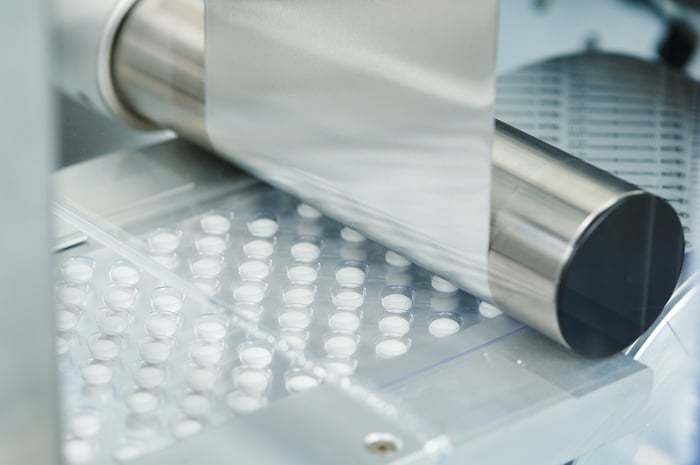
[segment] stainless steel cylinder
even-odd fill
[[[492,296],[477,296],[491,300],[505,311],[571,349],[588,356],[601,356],[613,353],[629,345],[653,323],[674,289],[683,260],[684,242],[681,225],[674,211],[665,201],[509,126],[497,121],[493,147],[493,167],[491,225],[488,278]],[[209,146],[205,123],[204,9],[202,0],[140,0],[126,17],[117,35],[112,55],[112,78],[123,105],[145,121],[171,129],[200,144]],[[418,262],[430,270],[431,263]],[[334,211],[324,211],[332,218]]]

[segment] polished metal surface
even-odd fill
[[[673,290],[682,262],[683,238],[679,222],[667,203],[584,162],[504,125],[497,125],[494,141],[491,229],[488,275],[491,292],[479,292],[479,296],[495,302],[505,310],[561,343],[587,355],[598,356],[615,352],[627,346],[650,325]],[[116,41],[112,62],[115,84],[126,105],[137,115],[158,125],[170,128],[203,145],[210,146],[205,124],[204,19],[202,2],[195,0],[142,0],[130,13]],[[344,212],[341,204],[326,206],[314,186],[304,186],[292,192],[351,225],[362,225],[366,211]],[[439,273],[445,271],[445,255],[438,255],[438,264],[428,251],[441,250],[439,244],[419,241],[411,248],[398,248],[418,264]],[[473,289],[473,282],[453,263],[445,275],[466,289]],[[391,247],[394,240],[384,240]]]
[[[0,21],[0,59],[7,64],[0,89],[0,145],[8,160],[0,175],[3,194],[0,198],[0,213],[4,218],[0,235],[2,241],[3,261],[0,270],[0,305],[2,316],[0,327],[0,364],[2,371],[0,386],[0,462],[4,464],[34,464],[57,465],[61,463],[58,445],[59,436],[53,316],[51,301],[51,263],[49,257],[49,225],[47,179],[55,159],[52,102],[49,79],[50,67],[48,28],[48,2],[40,0],[4,3]]]

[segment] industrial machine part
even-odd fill
[[[493,144],[493,167],[491,233],[488,272],[490,295],[479,295],[562,344],[588,356],[608,355],[629,345],[654,322],[676,284],[682,262],[684,244],[681,226],[674,211],[665,201],[499,122]],[[204,3],[196,0],[141,0],[131,7],[116,29],[100,39],[102,53],[96,79],[109,97],[103,100],[115,115],[128,114],[127,122],[170,128],[204,146],[210,146],[205,122]],[[412,250],[394,246],[392,238],[363,233],[394,248],[427,269],[436,269],[426,246]],[[359,224],[343,212],[314,201],[327,214],[352,226]],[[446,277],[469,290],[470,282],[462,276],[448,273]],[[303,199],[314,198],[313,193],[300,190],[291,192]],[[60,66],[71,67],[70,53]],[[226,153],[222,156],[236,161],[236,154]]]

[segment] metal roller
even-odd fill
[[[683,259],[684,238],[678,217],[667,202],[505,124],[497,121],[493,145],[493,166],[490,245],[487,274],[492,295],[482,297],[492,301],[506,312],[540,331],[567,347],[587,356],[602,356],[614,353],[629,345],[653,323],[676,285]],[[125,16],[111,44],[111,80],[121,108],[129,110],[131,120],[175,130],[184,137],[209,147],[205,124],[204,9],[202,0],[139,0]],[[407,255],[417,263],[431,270],[431,262]],[[323,205],[317,205],[333,218],[339,216]],[[308,196],[303,192],[293,192],[303,198]]]

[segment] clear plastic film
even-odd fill
[[[344,2],[224,1],[205,1],[206,125],[208,137],[214,149],[274,185],[292,193],[379,242],[389,245],[415,262],[456,281],[460,287],[488,298],[487,266],[490,185],[496,2],[442,0],[428,3],[422,1]]]

